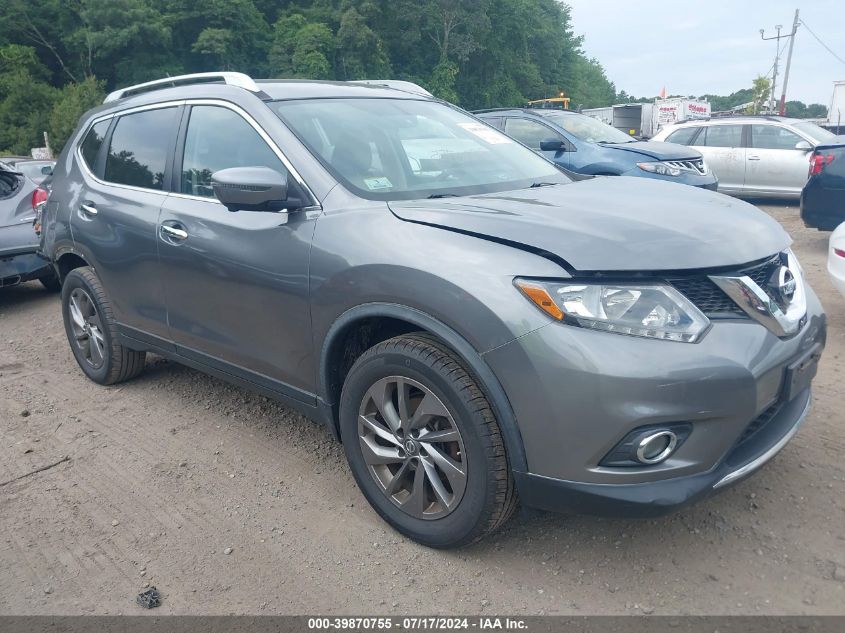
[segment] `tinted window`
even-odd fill
[[[671,133],[664,141],[674,143],[685,145],[689,145],[693,137],[699,128],[697,127],[688,127],[679,129]]]
[[[537,122],[525,119],[515,118],[507,118],[505,124],[505,132],[510,136],[532,149],[539,150],[541,141],[551,139],[559,139],[560,136],[547,127]]]
[[[742,141],[742,125],[714,125],[712,126],[706,126],[699,135],[695,142],[695,146],[720,147],[741,147]]]
[[[773,125],[767,125],[755,124],[751,126],[751,146],[760,149],[795,149],[795,145],[805,139],[792,132],[784,128]]]
[[[177,111],[177,108],[162,108],[127,115],[120,117],[113,132],[106,162],[104,178],[110,182],[152,189],[163,189],[166,159]]]
[[[282,162],[261,137],[257,131],[238,114],[226,108],[211,106],[194,106],[191,111],[187,133],[181,175],[181,192],[197,196],[212,197],[211,175],[218,170],[235,167],[265,166],[281,172],[286,172]]]
[[[97,123],[90,129],[80,147],[82,156],[89,169],[94,173],[97,156],[101,147],[110,122],[108,119]]]

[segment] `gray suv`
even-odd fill
[[[750,205],[712,192],[649,179],[596,178],[573,182],[555,165],[477,119],[410,84],[256,80],[236,73],[216,73],[161,80],[119,91],[85,116],[57,162],[40,245],[62,279],[62,308],[69,344],[84,374],[104,386],[128,379],[142,371],[150,351],[277,398],[325,425],[342,441],[353,474],[373,509],[400,532],[431,547],[454,547],[475,541],[505,523],[520,500],[527,507],[600,514],[659,515],[723,488],[761,467],[795,434],[810,405],[810,385],[826,337],[825,317],[780,225]]]

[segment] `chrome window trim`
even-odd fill
[[[77,161],[81,166],[81,170],[86,177],[101,185],[138,192],[159,194],[165,197],[171,192],[163,190],[146,188],[103,180],[94,175],[85,161],[82,156],[81,149],[81,145],[91,128],[99,122],[109,120],[113,118],[148,110],[161,109],[171,107],[178,107],[184,104],[183,100],[177,101],[170,101],[140,106],[112,112],[102,116],[97,117],[91,120],[84,134],[80,135],[80,140],[77,144],[75,153]]]
[[[312,190],[279,147],[251,115],[235,104],[221,99],[197,98],[149,104],[112,112],[92,119],[89,123],[76,146],[76,158],[81,164],[84,175],[90,178],[99,184],[109,186],[144,192],[149,192],[189,199],[215,202],[220,204],[217,199],[174,192],[145,188],[102,180],[93,174],[83,159],[81,153],[81,145],[93,125],[102,121],[147,110],[157,109],[187,105],[204,105],[224,107],[234,112],[243,118],[259,135],[279,159],[298,184],[304,187],[315,203],[307,208],[320,207],[319,200]]]

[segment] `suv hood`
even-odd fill
[[[391,211],[402,220],[431,225],[517,245],[532,251],[551,253],[578,271],[669,271],[734,266],[765,258],[788,247],[792,240],[776,221],[752,205],[724,195],[683,185],[648,179],[620,177],[598,177],[580,182],[500,193],[450,199],[389,202]]]
[[[658,160],[688,160],[701,158],[701,152],[686,146],[673,143],[669,143],[652,141],[637,141],[635,142],[615,144],[603,144],[602,147],[633,153]]]

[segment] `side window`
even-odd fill
[[[282,173],[286,171],[281,161],[255,129],[234,111],[219,106],[194,106],[191,110],[185,142],[184,155],[181,171],[181,193],[210,198],[214,196],[211,184],[211,175],[218,170],[235,167],[266,166]]]
[[[773,125],[752,124],[751,129],[751,146],[760,149],[795,149],[796,144],[804,140],[804,139],[789,130]]]
[[[700,146],[730,148],[742,147],[742,125],[713,125],[711,126],[706,126],[695,142],[695,146]]]
[[[111,120],[105,120],[97,123],[93,126],[86,135],[80,146],[80,150],[84,161],[91,172],[95,173],[96,160]]]
[[[159,190],[163,189],[167,154],[178,108],[170,107],[144,111],[120,117],[112,134],[104,172],[104,179],[109,182]]]
[[[695,127],[685,127],[677,130],[673,132],[666,138],[666,142],[674,143],[684,145],[689,145],[691,142],[694,135],[701,128]]]
[[[562,137],[544,125],[534,121],[518,118],[507,118],[505,122],[505,132],[512,137],[534,150],[540,150],[540,141]]]

